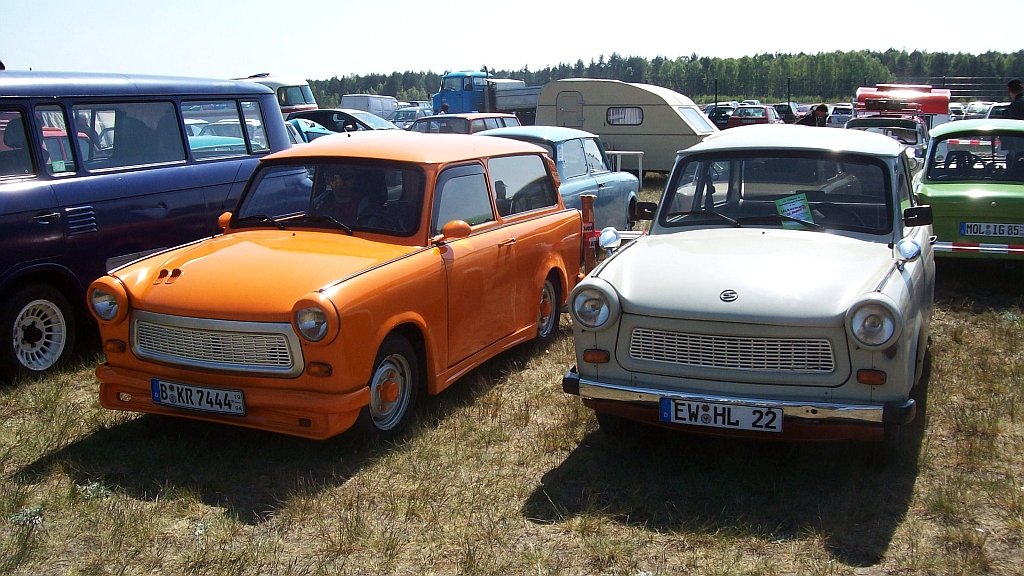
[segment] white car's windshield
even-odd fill
[[[845,230],[875,234],[888,234],[892,226],[892,186],[887,164],[870,158],[848,155],[837,157],[832,155],[802,156],[763,154],[695,155],[678,167],[666,190],[666,196],[659,214],[659,225],[668,228],[711,225],[750,226]]]

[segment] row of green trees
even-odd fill
[[[950,87],[956,100],[966,100],[980,98],[997,100],[1005,97],[1005,80],[1024,76],[1024,49],[1013,53],[989,52],[979,54],[911,51],[891,49],[883,52],[869,51],[833,52],[809,54],[762,54],[737,58],[713,58],[696,55],[671,59],[660,56],[652,59],[634,56],[624,57],[616,53],[606,58],[602,55],[586,64],[582,61],[531,71],[527,66],[519,70],[491,70],[495,77],[520,79],[533,86],[569,77],[602,78],[659,85],[684,94],[699,102],[720,99],[766,98],[771,100],[822,101],[850,100],[859,86],[885,82],[922,83]],[[321,107],[337,107],[342,94],[357,93],[388,94],[403,100],[427,100],[437,90],[442,73],[407,71],[309,81]]]

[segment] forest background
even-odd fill
[[[517,70],[490,70],[494,77],[523,80],[527,86],[538,86],[562,78],[599,78],[657,85],[677,91],[699,103],[719,100],[766,99],[773,101],[820,102],[851,101],[858,87],[884,83],[928,84],[951,89],[953,101],[984,100],[1001,101],[1006,99],[1006,81],[1024,76],[1024,50],[1011,53],[989,52],[979,54],[894,50],[872,51],[784,54],[762,54],[737,58],[711,58],[692,54],[688,57],[650,59],[613,53],[606,58],[603,54],[586,65],[581,58],[574,63],[532,71],[527,67]],[[401,101],[428,100],[437,90],[443,72],[421,72],[408,71],[329,78],[325,80],[308,80],[317,101],[322,108],[337,107],[343,94],[363,93],[392,95]]]

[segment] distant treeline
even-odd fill
[[[616,53],[606,58],[603,54],[586,65],[582,60],[534,71],[525,67],[519,70],[490,70],[496,78],[512,78],[525,81],[528,86],[542,85],[554,80],[575,77],[614,79],[662,86],[684,94],[698,102],[729,99],[762,98],[808,102],[850,100],[859,86],[888,82],[924,83],[952,88],[955,100],[982,99],[1005,100],[1005,81],[1024,76],[1024,50],[1013,53],[989,52],[977,55],[959,53],[889,50],[884,52],[862,51],[807,54],[763,54],[738,58],[716,58],[697,56],[649,59],[635,56],[623,57]],[[342,94],[363,93],[394,95],[400,100],[427,100],[439,87],[441,73],[408,71],[309,81],[320,107],[337,107]]]

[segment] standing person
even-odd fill
[[[799,120],[794,124],[821,127],[826,127],[826,121],[828,113],[828,107],[823,103],[817,105],[814,109]]]
[[[1022,137],[1001,137],[1001,148],[1006,154],[1006,173],[1011,174],[1018,178],[1024,173],[1024,169],[1021,165],[1021,157],[1024,153],[1024,147],[1022,141]],[[1009,119],[1024,120],[1024,90],[1020,79],[1014,79],[1007,83],[1007,90],[1010,100],[1010,104],[1006,111],[1004,118]]]
[[[1011,119],[1024,120],[1024,90],[1020,79],[1013,79],[1007,85],[1007,89],[1010,101],[1010,104],[1006,111],[1005,118]]]

